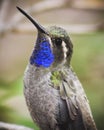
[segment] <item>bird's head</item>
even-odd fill
[[[68,34],[64,29],[60,27],[54,26],[51,27],[46,29],[38,23],[29,15],[22,9],[18,7],[17,7],[19,11],[23,14],[34,24],[38,31],[38,33],[37,40],[36,40],[34,49],[30,58],[30,64],[34,65],[38,67],[48,68],[49,67],[58,67],[59,65],[68,63],[69,64],[70,62],[73,50],[73,46],[70,39]]]

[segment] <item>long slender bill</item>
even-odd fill
[[[24,15],[34,24],[37,29],[43,33],[47,34],[48,35],[49,35],[48,31],[42,26],[31,17],[33,16],[28,15],[24,10],[19,7],[16,8]]]

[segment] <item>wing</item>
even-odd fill
[[[60,70],[62,71],[58,73],[61,73],[60,78],[61,76],[60,80],[61,78],[60,82],[61,82],[59,86],[58,87],[60,94],[61,98],[66,102],[67,110],[69,117],[69,124],[67,130],[97,130],[92,116],[89,104],[86,96],[81,84],[78,79],[76,75],[72,70],[72,69],[67,68],[69,69]]]

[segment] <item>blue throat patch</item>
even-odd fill
[[[54,60],[54,56],[49,43],[48,41],[44,40],[44,41],[40,43],[36,43],[36,46],[33,52],[31,57],[30,58],[30,64],[34,65],[32,64],[34,64],[38,67],[42,67],[41,66],[46,68],[50,67]]]

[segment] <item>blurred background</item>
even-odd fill
[[[66,29],[69,33],[71,39],[74,45],[74,52],[73,57],[71,63],[80,80],[84,87],[86,93],[89,100],[93,115],[97,126],[99,130],[104,130],[104,0],[51,0],[7,0],[0,0],[0,121],[8,122],[12,123],[19,124],[35,128],[36,130],[38,129],[33,123],[28,112],[24,98],[23,91],[23,75],[30,55],[36,39],[36,35],[37,31],[35,27],[16,9],[16,5],[22,8],[27,12],[33,16],[37,21],[45,27],[47,27],[51,25],[55,25],[60,26]]]

